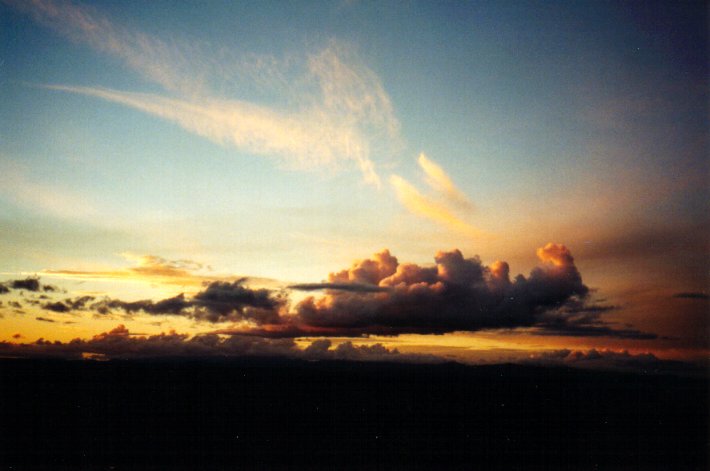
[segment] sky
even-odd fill
[[[269,353],[300,356],[418,360],[453,359],[470,362],[553,360],[594,362],[697,361],[708,359],[709,272],[708,69],[708,8],[701,2],[307,2],[80,2],[1,0],[0,15],[0,355],[116,356]]]

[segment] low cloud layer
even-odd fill
[[[113,329],[86,339],[76,338],[68,342],[52,341],[41,339],[30,343],[0,342],[0,357],[90,359],[96,360],[180,357],[191,358],[273,357],[314,361],[332,360],[425,363],[444,363],[452,360],[434,355],[401,353],[396,349],[388,348],[379,343],[368,345],[356,345],[349,341],[334,345],[330,339],[316,339],[303,348],[299,348],[292,338],[275,339],[246,335],[221,336],[213,333],[191,336],[172,331],[155,335],[133,334],[122,324]],[[574,351],[568,348],[501,360],[501,362],[541,366],[558,366],[605,370],[630,371],[646,374],[658,374],[705,375],[706,367],[700,364],[660,359],[651,353],[632,354],[627,351],[602,350]],[[13,336],[16,341],[25,336],[18,333]],[[37,320],[53,322],[57,321],[42,318]],[[475,360],[466,364],[478,364]]]
[[[564,366],[606,370],[631,371],[640,372],[646,374],[657,374],[668,373],[698,375],[706,375],[706,365],[696,364],[672,360],[664,360],[657,357],[651,352],[633,354],[626,350],[620,351],[601,349],[603,350],[592,349],[585,351],[563,349],[531,355],[530,359],[518,360],[522,363],[544,366]]]
[[[77,338],[68,342],[50,341],[40,339],[31,343],[0,342],[0,356],[73,358],[114,359],[169,357],[242,357],[246,356],[298,358],[312,360],[394,361],[425,362],[442,361],[429,355],[401,354],[395,349],[389,349],[379,344],[358,346],[346,341],[333,348],[329,339],[317,340],[304,349],[300,349],[292,339],[270,339],[251,336],[229,336],[225,337],[214,334],[208,334],[193,336],[172,332],[149,336],[131,333],[124,325],[120,325],[110,331],[99,334],[90,339]],[[55,321],[45,319],[41,320],[51,322]],[[17,333],[15,338],[22,337]]]

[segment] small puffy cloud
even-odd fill
[[[71,311],[71,307],[64,303],[60,301],[56,302],[47,303],[43,305],[43,309],[53,311],[53,312],[64,313]]]
[[[25,290],[35,292],[40,290],[41,286],[38,278],[30,278],[23,279],[19,280],[14,280],[10,282],[10,288],[18,290]]]

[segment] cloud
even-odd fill
[[[229,320],[244,320],[253,321],[259,324],[279,323],[279,310],[285,304],[286,300],[274,294],[271,290],[263,289],[252,289],[243,285],[243,280],[239,280],[232,283],[226,282],[214,282],[208,285],[206,289],[196,294],[192,300],[192,304],[197,308],[195,316],[198,319],[204,319],[213,322],[219,322]]]
[[[463,211],[473,211],[474,207],[473,204],[463,192],[457,188],[451,179],[438,164],[432,161],[422,152],[417,160],[420,167],[425,173],[425,180],[428,185],[444,197],[449,204],[460,207]]]
[[[53,85],[47,88],[91,96],[127,106],[175,123],[190,132],[222,145],[230,146],[253,154],[274,157],[293,168],[335,167],[344,162],[356,163],[367,183],[380,184],[370,152],[379,146],[385,149],[398,140],[399,125],[388,97],[378,76],[360,61],[353,49],[332,40],[319,51],[281,60],[271,56],[245,55],[238,56],[230,50],[177,41],[166,42],[143,33],[118,26],[92,8],[48,0],[39,0],[32,3],[9,1],[12,6],[33,16],[36,21],[79,43],[85,44],[96,50],[121,59],[130,68],[163,88],[170,96],[122,91],[103,88]],[[252,101],[225,98],[224,93],[238,94],[259,89],[271,105],[265,106]]]
[[[364,292],[377,292],[388,291],[390,288],[361,283],[305,283],[303,284],[296,284],[288,286],[289,289],[305,291],[332,290],[341,291]]]
[[[90,304],[95,298],[88,296],[71,299],[67,299],[62,302],[46,303],[43,308],[57,312],[66,312],[78,310],[91,310],[103,315],[118,311],[131,315],[140,312],[153,315],[178,315],[194,319],[213,323],[224,322],[238,322],[242,321],[260,324],[281,323],[280,313],[286,304],[286,299],[278,292],[266,289],[253,289],[244,285],[246,278],[235,281],[216,281],[207,284],[205,288],[189,298],[183,294],[157,301],[148,300],[126,301],[106,297]]]
[[[475,238],[480,238],[486,235],[484,232],[461,219],[451,210],[443,204],[438,202],[431,198],[423,195],[412,185],[402,178],[393,174],[390,178],[390,182],[394,188],[399,200],[408,210],[414,214],[431,220],[468,237]]]
[[[466,259],[458,249],[436,253],[434,266],[421,266],[414,264],[402,264],[386,249],[371,258],[357,261],[348,269],[330,274],[326,282],[305,287],[327,290],[321,297],[308,296],[286,313],[282,312],[278,324],[263,324],[255,328],[220,329],[220,333],[239,333],[271,337],[393,335],[408,333],[437,334],[458,331],[525,328],[541,335],[602,336],[633,338],[655,338],[655,334],[649,334],[630,329],[617,329],[602,320],[602,315],[614,307],[595,304],[589,299],[589,288],[584,284],[568,249],[564,245],[548,244],[536,251],[541,263],[526,277],[519,275],[511,281],[507,262],[499,261],[485,267],[477,257]]]
[[[294,305],[290,303],[286,290],[255,289],[246,285],[246,279],[208,282],[202,290],[191,296],[179,295],[158,301],[147,300],[129,301],[107,298],[96,301],[89,296],[45,303],[44,308],[56,312],[68,312],[72,310],[91,310],[105,315],[119,310],[130,316],[139,312],[154,315],[177,315],[209,323],[233,323],[228,327],[221,327],[214,333],[276,338],[324,336],[398,335],[408,333],[431,334],[492,329],[514,329],[538,335],[611,337],[641,339],[657,338],[655,334],[638,331],[628,326],[619,328],[603,319],[603,315],[616,307],[593,302],[570,252],[564,245],[549,243],[536,251],[540,262],[527,277],[519,274],[511,280],[509,265],[501,260],[485,266],[478,257],[465,258],[459,249],[437,252],[432,267],[401,262],[386,249],[367,259],[355,261],[350,268],[331,273],[325,282],[291,285],[290,290],[323,291],[323,295],[306,297]]]
[[[512,283],[509,278],[507,263],[499,262],[486,268],[477,257],[465,259],[460,251],[438,252],[435,257],[436,266],[424,267],[412,264],[401,264],[385,250],[372,259],[359,262],[347,271],[331,274],[329,281],[338,281],[345,279],[366,280],[380,287],[387,287],[391,291],[375,293],[334,292],[318,298],[308,297],[296,306],[297,320],[311,327],[342,329],[354,333],[438,333],[536,325],[543,313],[561,306],[572,299],[583,299],[588,292],[565,246],[549,244],[538,253],[544,263],[535,269],[527,279],[520,274]]]
[[[46,310],[49,310],[54,312],[63,313],[69,312],[72,309],[68,305],[61,302],[54,302],[50,303],[47,303],[41,307]]]
[[[40,284],[38,278],[27,278],[20,280],[14,280],[10,282],[10,286],[14,289],[21,290],[21,289],[35,292],[40,290]]]
[[[105,279],[112,280],[116,279],[141,280],[156,283],[170,284],[184,286],[188,285],[200,286],[206,282],[217,280],[215,276],[206,275],[203,270],[211,268],[199,263],[188,259],[174,260],[169,260],[156,255],[137,255],[130,253],[122,253],[124,258],[135,263],[135,266],[122,269],[85,271],[73,270],[43,270],[43,273],[57,277],[98,280]]]
[[[485,232],[468,223],[464,220],[473,210],[473,203],[455,186],[453,182],[440,166],[429,159],[423,153],[419,156],[418,163],[425,175],[425,180],[434,193],[430,195],[424,195],[408,181],[397,175],[390,175],[390,182],[394,189],[401,204],[414,214],[428,219],[461,234],[471,238],[479,238],[490,237]]]
[[[706,375],[706,367],[686,362],[660,359],[650,352],[633,354],[626,350],[618,351],[607,349],[582,351],[576,350],[562,349],[553,351],[532,354],[529,358],[523,359],[518,361],[525,364],[532,364],[544,366],[568,366],[593,369],[628,371],[642,372],[646,374],[661,374],[668,373],[702,375]]]
[[[172,332],[149,336],[131,333],[124,325],[119,325],[110,331],[99,334],[89,339],[76,338],[68,342],[50,341],[42,339],[29,343],[0,342],[0,355],[24,357],[96,358],[119,359],[163,357],[216,357],[271,356],[317,360],[392,361],[428,362],[439,361],[434,357],[427,355],[401,354],[396,350],[390,350],[380,344],[356,346],[348,341],[331,350],[330,340],[316,340],[304,350],[299,349],[292,339],[269,339],[250,336],[235,336],[224,337],[214,334],[206,334],[194,336]],[[45,321],[55,322],[48,319],[38,318]]]
[[[57,287],[51,285],[41,284],[38,277],[27,277],[29,278],[11,280],[0,283],[0,294],[6,294],[13,290],[23,290],[33,292],[37,292],[41,291],[48,292],[52,292],[57,291]]]
[[[86,295],[72,299],[68,297],[62,301],[48,302],[42,306],[43,309],[61,313],[65,313],[77,310],[84,310],[90,302],[95,300],[95,297]],[[46,296],[42,297],[46,299]]]

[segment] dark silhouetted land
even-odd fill
[[[295,469],[319,467],[338,469],[708,469],[708,384],[706,379],[659,375],[642,375],[509,365],[469,367],[456,364],[428,365],[270,360],[182,360],[96,362],[51,360],[0,360],[0,444],[0,463],[3,469],[204,469]]]

